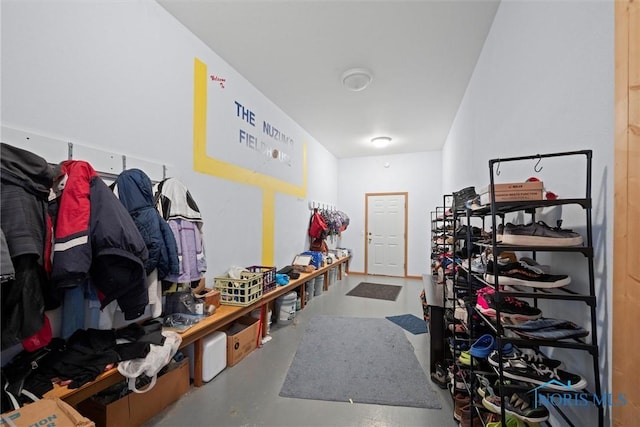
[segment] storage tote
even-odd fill
[[[263,277],[262,273],[243,272],[240,279],[234,279],[230,277],[218,277],[214,278],[214,288],[220,291],[220,302],[224,305],[247,306],[256,302],[261,298],[263,289]]]

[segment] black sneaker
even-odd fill
[[[556,288],[568,285],[571,281],[569,275],[556,275],[546,274],[540,269],[530,265],[525,262],[511,262],[504,265],[498,263],[498,281],[499,285],[526,286],[538,288]],[[495,265],[493,261],[489,261],[486,268],[485,281],[491,284],[495,284],[495,274],[494,267]]]
[[[466,240],[468,235],[470,232],[472,240],[477,240],[485,237],[485,233],[480,228],[475,226],[469,227],[466,225],[460,225],[455,231],[456,236],[458,240]]]
[[[562,366],[562,361],[545,357],[532,351],[527,349],[526,351],[518,350],[507,355],[503,353],[502,357],[503,361],[507,359],[521,359],[527,363],[530,363],[543,365],[551,369],[555,369]],[[497,353],[493,352],[490,357],[494,358],[490,362],[493,366],[498,367],[498,357]]]
[[[435,383],[442,389],[446,389],[448,384],[447,371],[443,367],[441,363],[436,363],[435,372],[431,372],[431,380]]]
[[[535,307],[531,307],[528,303],[519,299],[512,297],[504,297],[500,308],[501,318],[505,318],[517,322],[529,320],[534,320],[540,318],[542,314],[541,310]],[[497,305],[495,300],[494,289],[487,287],[477,291],[477,296],[476,309],[481,313],[490,317],[495,318]]]
[[[555,368],[551,368],[545,364],[533,362],[529,362],[522,357],[502,357],[502,363],[503,375],[508,378],[543,386],[546,389],[562,391],[574,391],[584,389],[587,385],[587,381],[579,375]],[[497,352],[495,351],[489,356],[488,361],[492,366],[499,367],[499,361]]]
[[[531,423],[539,423],[545,421],[549,418],[549,411],[544,405],[534,406],[529,395],[525,393],[513,393],[507,396],[503,399],[496,395],[486,393],[481,402],[485,408],[492,412],[499,414],[501,411],[502,401],[505,405],[505,412],[512,415],[521,420]]]

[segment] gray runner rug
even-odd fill
[[[311,318],[291,364],[279,395],[285,397],[359,403],[364,403],[437,409],[442,408],[439,397],[429,386],[429,381],[414,353],[414,349],[402,329],[383,318],[363,318],[326,316],[320,315]]]

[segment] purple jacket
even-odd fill
[[[177,283],[188,283],[199,280],[207,270],[202,237],[202,232],[198,223],[182,219],[171,219],[167,222],[174,234],[177,245],[179,265],[179,273],[176,275],[168,275],[164,280]]]

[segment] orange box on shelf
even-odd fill
[[[152,389],[143,394],[131,393],[110,403],[104,403],[94,397],[81,402],[77,405],[78,411],[86,417],[94,421],[97,427],[115,427],[128,426],[133,427],[140,426],[177,400],[190,389],[189,368],[189,358],[185,358],[162,376],[159,376],[155,385]]]
[[[13,411],[3,414],[0,422],[0,426],[8,427],[57,426],[76,427],[95,427],[95,423],[90,419],[82,415],[70,405],[58,398],[43,398]]]
[[[522,191],[543,190],[543,182],[539,181],[535,181],[531,182],[522,182],[502,183],[498,183],[494,184],[494,188],[497,193],[501,192]],[[478,194],[489,193],[490,187],[491,186],[487,186],[478,190]]]
[[[220,305],[220,294],[219,290],[206,288],[199,294],[194,294],[194,298],[195,297],[204,301],[205,306],[214,305],[217,309]]]
[[[520,201],[541,200],[543,199],[543,182],[537,181],[535,182],[521,182],[496,184],[494,185],[496,202]],[[491,203],[491,195],[490,186],[481,189],[478,193],[480,196],[480,205],[487,205]]]

